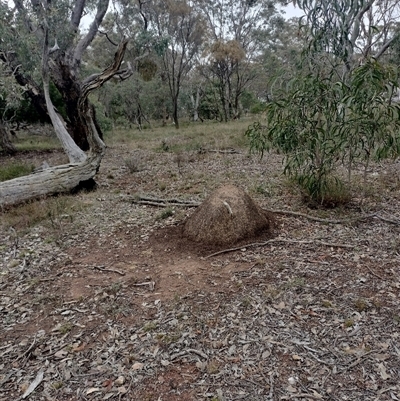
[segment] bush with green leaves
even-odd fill
[[[287,90],[280,99],[267,105],[266,125],[258,122],[249,127],[246,133],[250,140],[250,148],[260,153],[274,148],[285,155],[284,173],[295,180],[309,198],[321,204],[334,202],[334,195],[339,194],[338,199],[343,199],[343,184],[334,173],[339,164],[345,163],[350,175],[351,169],[355,162],[362,162],[367,169],[370,160],[398,156],[400,149],[400,109],[398,104],[391,102],[391,97],[397,86],[397,79],[392,68],[383,65],[374,60],[369,60],[353,69],[344,80],[336,68],[326,69],[327,64],[312,65],[314,68],[299,74],[289,82]]]
[[[338,120],[340,116],[338,112],[338,106],[343,97],[342,86],[335,83],[333,79],[332,72],[326,75],[321,71],[299,75],[290,81],[287,93],[280,99],[268,104],[266,113],[267,121],[266,127],[258,123],[249,128],[246,134],[250,139],[250,145],[252,149],[262,153],[272,147],[285,155],[285,162],[284,173],[295,180],[313,200],[323,202],[330,186],[332,172],[338,157],[339,148],[343,146],[342,141],[338,134],[339,129]]]
[[[365,174],[371,160],[378,160],[397,157],[400,152],[400,105],[392,100],[393,94],[398,88],[398,81],[397,70],[389,65],[383,65],[372,58],[352,71],[349,78],[348,93],[343,99],[341,106],[344,115],[340,130],[340,136],[346,139],[344,157],[347,163],[349,182],[351,178],[352,168],[355,161],[362,162]]]

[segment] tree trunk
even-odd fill
[[[0,148],[2,148],[6,153],[10,155],[15,154],[17,150],[10,140],[7,130],[4,124],[0,121]]]
[[[99,167],[104,152],[100,153],[90,155],[86,160],[81,163],[75,164],[69,164],[52,167],[37,173],[32,174],[0,183],[0,206],[7,206],[19,203],[45,195],[67,192],[77,187],[82,183],[94,177]]]
[[[88,140],[88,134],[87,127],[81,124],[80,122],[78,104],[70,104],[70,107],[67,107],[67,117],[68,115],[67,129],[74,141],[82,150],[86,151],[90,148]],[[103,139],[103,134],[100,126],[97,121],[94,107],[91,103],[90,106],[93,110],[93,121],[95,125],[100,138]]]
[[[193,93],[190,94],[190,97],[193,109],[193,120],[194,122],[198,121],[199,117],[199,112],[198,112],[200,101],[200,89],[198,86],[196,89],[196,97],[193,96]]]
[[[74,75],[68,65],[65,64],[64,58],[60,56],[56,63],[52,67],[52,77],[54,78],[54,82],[65,104],[67,117],[66,126],[69,134],[79,148],[86,152],[89,148],[89,143],[87,138],[88,134],[88,130],[86,126],[82,125],[80,121],[78,105],[81,94],[81,87],[80,83]]]
[[[179,129],[178,111],[178,97],[175,97],[173,101],[173,120],[176,129]]]
[[[44,45],[43,58],[43,71],[42,69],[44,91],[48,112],[56,133],[62,144],[65,151],[69,158],[70,163],[46,169],[40,172],[0,183],[0,207],[15,204],[42,196],[64,192],[69,192],[81,184],[93,178],[97,172],[106,147],[99,136],[94,120],[93,110],[88,101],[89,93],[102,85],[116,74],[121,64],[128,42],[124,41],[120,44],[114,58],[113,64],[101,73],[94,76],[83,84],[80,89],[81,94],[77,103],[77,122],[82,125],[87,132],[87,137],[90,149],[87,155],[74,142],[66,129],[64,121],[54,108],[49,95],[48,50]]]

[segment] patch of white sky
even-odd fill
[[[300,9],[299,8],[294,6],[293,3],[287,3],[289,4],[285,6],[280,9],[284,12],[283,16],[285,19],[289,19],[294,17],[298,17],[298,18],[304,15],[304,12]],[[83,17],[81,21],[81,30],[82,28],[85,32],[89,27],[93,19],[93,15],[89,14],[88,14],[84,16]],[[12,0],[6,0],[8,4],[13,8],[14,4]]]
[[[283,15],[285,19],[288,19],[296,17],[299,18],[304,15],[304,13],[300,8],[296,7],[291,3],[284,7],[281,7],[285,14]]]
[[[304,12],[299,8],[295,6],[291,3],[288,4],[280,9],[284,12],[283,17],[286,19],[294,18],[295,17],[299,18],[304,15]],[[84,30],[88,29],[91,22],[92,22],[93,16],[90,14],[88,14],[82,18],[81,25],[82,29]]]

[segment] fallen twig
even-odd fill
[[[258,246],[264,246],[270,243],[279,242],[287,243],[292,244],[317,244],[331,247],[351,249],[355,247],[352,245],[336,243],[331,243],[323,241],[317,240],[294,240],[279,238],[274,238],[261,243],[257,242],[244,245],[219,251],[204,257],[204,259],[207,259],[217,255],[232,252],[246,248]]]
[[[29,355],[29,354],[32,350],[33,349],[36,342],[36,335],[35,335],[33,340],[31,344],[28,349],[16,358],[16,362],[17,361],[21,359],[27,355]]]
[[[269,390],[269,388],[261,383],[259,383],[255,381],[245,378],[243,380],[259,387]]]
[[[109,272],[116,273],[123,276],[125,275],[125,272],[119,271],[120,270],[106,268],[102,266],[93,266],[94,269],[97,269],[104,272]]]
[[[366,267],[372,275],[382,280],[384,280],[384,278],[373,271],[370,267],[366,266]]]
[[[202,351],[190,348],[189,348],[172,355],[171,355],[170,359],[173,360],[183,356],[189,353],[193,353],[198,355],[207,360],[208,358],[208,356],[204,353]]]
[[[392,220],[384,217],[380,215],[376,214],[375,216],[381,220],[387,223],[398,225],[400,225],[400,221],[396,220]]]
[[[139,199],[150,201],[152,201],[162,203],[174,203],[186,205],[186,204],[190,204],[199,205],[199,203],[195,202],[182,200],[174,198],[166,199],[150,197],[143,196],[139,196]]]
[[[12,372],[4,376],[4,377],[0,382],[0,388],[6,383],[10,380],[14,373],[14,371],[12,371]]]
[[[379,351],[375,350],[370,350],[372,351],[367,352],[364,354],[360,356],[353,362],[346,367],[345,367],[339,370],[342,372],[344,372],[356,366],[363,361],[363,359],[373,353],[377,353]]]
[[[307,393],[294,393],[290,395],[290,398],[305,398],[317,400],[321,400],[323,399],[321,395],[315,395]]]
[[[266,211],[273,213],[305,218],[309,220],[315,221],[328,224],[342,224],[357,221],[366,219],[374,217],[380,217],[373,213],[364,215],[357,217],[346,219],[328,219],[320,218],[303,213],[285,210],[266,209]]]
[[[240,154],[241,152],[232,148],[233,149],[227,149],[223,150],[217,149],[208,149],[202,148],[200,149],[199,149],[198,153],[202,154],[203,153],[213,153],[230,154]]]
[[[144,286],[149,285],[151,291],[153,291],[155,286],[155,282],[153,281],[148,281],[150,282],[146,282],[133,284],[135,286]]]
[[[145,205],[160,207],[174,206],[185,207],[196,207],[200,206],[198,204],[190,203],[185,204],[183,203],[171,203],[173,202],[167,203],[162,203],[149,201],[141,200],[136,200],[138,201],[132,200],[132,203],[140,204]]]
[[[187,349],[187,352],[194,353],[204,358],[204,359],[208,359],[208,356],[204,353],[202,351],[190,348],[191,349]]]
[[[385,389],[382,389],[378,391],[378,396],[373,400],[375,401],[379,401],[381,395],[389,391],[393,390],[397,390],[397,387],[392,386]],[[390,398],[395,399],[397,399],[392,396],[392,397]],[[390,394],[392,395],[392,393]]]
[[[271,400],[275,399],[274,398],[274,372],[271,372],[270,377],[270,390],[269,395]]]
[[[400,225],[400,220],[394,220],[386,218],[376,213],[365,214],[360,216],[346,219],[326,219],[320,218],[303,213],[285,210],[266,209],[266,211],[277,214],[290,215],[288,216],[302,217],[310,220],[328,224],[342,224],[354,222],[372,218],[376,218],[390,224]]]
[[[160,207],[172,206],[187,207],[197,207],[201,204],[199,202],[187,201],[176,199],[163,199],[137,195],[135,196],[130,196],[126,199],[133,203],[153,206]]]

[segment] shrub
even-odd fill
[[[124,162],[130,173],[133,173],[141,171],[142,169],[141,163],[142,163],[141,157],[138,155],[134,155],[128,159],[125,159]]]
[[[163,220],[168,218],[174,215],[174,212],[172,208],[171,207],[167,207],[167,208],[160,212],[157,217],[158,220]]]
[[[352,70],[346,80],[339,78],[334,68],[327,72],[323,65],[315,65],[315,69],[303,72],[289,82],[287,90],[280,99],[268,104],[266,113],[267,121],[265,126],[258,122],[248,128],[245,134],[249,137],[251,149],[262,154],[273,147],[285,155],[284,173],[295,180],[311,200],[323,204],[332,196],[332,203],[336,203],[335,198],[341,199],[339,204],[349,197],[343,190],[343,185],[334,175],[336,169],[341,162],[347,169],[350,183],[352,166],[356,162],[362,161],[365,173],[371,159],[379,160],[388,157],[397,157],[400,152],[400,106],[389,102],[397,86],[396,73],[389,67],[384,67],[373,59]]]

